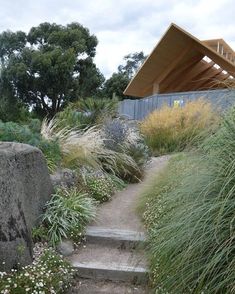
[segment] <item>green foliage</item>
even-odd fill
[[[61,112],[57,116],[58,123],[60,128],[66,127],[71,128],[86,128],[89,126],[93,126],[101,123],[108,117],[112,117],[116,115],[117,111],[117,99],[104,99],[88,98],[86,99],[81,99],[74,103],[72,103],[68,106]]]
[[[33,293],[41,293],[50,294],[52,293],[63,294],[70,285],[73,275],[73,271],[71,267],[67,261],[65,261],[59,256],[51,249],[45,249],[41,256],[40,256],[30,265],[26,266],[19,270],[13,270],[9,273],[4,272],[0,272],[0,293],[18,294]]]
[[[113,73],[111,77],[107,80],[105,81],[103,89],[103,95],[106,97],[111,98],[115,96],[121,99],[132,98],[134,97],[130,97],[123,94],[124,91],[131,79],[137,71],[146,58],[146,57],[143,52],[137,52],[135,53],[129,54],[125,56],[124,57],[124,65],[119,65],[118,67],[118,71],[117,73]]]
[[[147,56],[144,55],[143,51],[139,52],[131,53],[125,56],[124,57],[125,64],[123,65],[119,65],[118,68],[119,73],[122,73],[128,76],[129,79],[131,79],[136,73],[139,68],[143,63],[147,57]]]
[[[56,141],[50,141],[45,140],[41,137],[40,133],[34,132],[39,126],[33,125],[40,123],[37,121],[31,121],[30,126],[25,125],[21,125],[17,123],[12,122],[8,122],[4,123],[0,121],[0,141],[16,142],[28,144],[37,147],[42,150],[43,153],[48,161],[49,165],[48,166],[51,171],[53,171],[58,163],[59,163],[61,159],[61,155],[60,148]]]
[[[115,193],[114,185],[111,179],[103,173],[90,173],[85,176],[85,182],[86,190],[89,195],[90,196],[101,203],[110,200],[111,196]]]
[[[0,87],[0,120],[4,121],[5,122],[9,121],[20,122],[25,122],[30,117],[29,113],[27,109],[23,104],[18,102],[13,95],[6,95],[8,94],[2,92]]]
[[[127,183],[125,181],[113,174],[109,174],[109,177],[112,182],[114,187],[116,191],[120,191],[127,187]]]
[[[50,243],[54,246],[64,238],[70,238],[76,240],[77,236],[81,235],[85,227],[89,222],[95,218],[95,201],[87,196],[87,194],[82,193],[75,188],[65,190],[67,189],[58,189],[46,205],[46,211],[42,219],[44,224],[48,231],[48,239]]]
[[[153,275],[153,280],[158,293],[234,293],[234,276],[235,245],[234,238],[235,230],[234,219],[235,203],[234,198],[235,176],[235,145],[234,141],[235,133],[235,113],[233,109],[224,120],[219,130],[206,141],[198,154],[190,154],[177,161],[171,162],[164,174],[149,189],[146,193],[147,201],[144,216],[149,235],[149,246],[151,257],[151,267]]]
[[[77,97],[94,95],[105,79],[93,62],[97,44],[97,38],[89,33],[89,30],[78,23],[72,23],[65,26],[47,23],[43,23],[38,26],[32,28],[27,35],[22,32],[13,33],[8,31],[0,34],[0,56],[2,64],[1,79],[2,86],[7,87],[9,93],[6,97],[13,96],[16,101],[20,101],[27,106],[32,106],[34,111],[41,116],[47,115],[51,117],[55,115],[66,103],[73,100]],[[29,48],[28,43],[31,45]]]
[[[37,227],[33,227],[32,230],[32,237],[34,242],[37,243],[35,242],[47,241],[48,239],[47,232],[47,228],[41,224]]]
[[[121,99],[125,99],[130,97],[124,95],[123,92],[129,83],[130,79],[129,80],[128,76],[122,73],[113,73],[111,77],[105,81],[103,91],[105,96],[110,98],[117,97]]]

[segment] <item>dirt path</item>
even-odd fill
[[[136,208],[143,189],[148,183],[151,180],[152,176],[159,172],[166,164],[170,156],[163,156],[161,157],[153,158],[149,164],[146,170],[146,174],[144,179],[141,183],[128,185],[128,187],[122,191],[118,192],[113,196],[111,201],[103,204],[99,207],[97,219],[92,225],[97,226],[113,229],[120,229],[138,231],[143,231],[143,225],[142,225],[139,217],[136,212]]]

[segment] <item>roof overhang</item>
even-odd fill
[[[125,95],[140,97],[144,97],[152,95],[156,93],[165,93],[213,89],[226,87],[224,81],[228,80],[232,80],[235,76],[234,52],[228,44],[222,39],[201,41],[176,25],[172,23],[159,42],[145,61],[127,87],[124,92]]]

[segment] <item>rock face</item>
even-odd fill
[[[55,173],[56,174],[51,175],[51,178],[52,184],[54,188],[59,187],[70,188],[76,185],[78,180],[76,175],[75,172],[69,169],[65,168],[65,169],[60,170]]]
[[[52,187],[45,159],[42,153],[39,149],[28,145],[16,143],[1,142],[0,145],[0,271],[18,267],[18,264],[23,265],[29,264],[32,260],[32,245],[31,230],[33,226],[37,225],[40,215],[42,214],[44,205],[49,199],[52,192]]]

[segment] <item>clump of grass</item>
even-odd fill
[[[86,225],[95,218],[96,214],[96,205],[95,201],[86,194],[80,192],[75,188],[73,188],[68,190],[64,189],[57,189],[56,193],[52,197],[46,205],[46,210],[43,216],[42,221],[47,230],[48,239],[50,243],[54,246],[64,238],[69,238],[73,239],[82,234]]]
[[[170,162],[166,170],[145,193],[146,201],[144,219],[148,230],[150,259],[153,282],[157,293],[233,293],[235,289],[234,285],[235,277],[234,267],[235,263],[235,173],[235,112],[233,109],[224,120],[219,130],[203,144],[198,153],[189,154]]]
[[[105,137],[101,130],[97,127],[93,127],[83,130],[65,128],[61,129],[58,126],[57,119],[49,121],[44,121],[42,125],[42,130],[41,132],[43,137],[48,140],[53,140],[58,142],[62,153],[62,162],[65,166],[74,168],[84,166],[89,166],[98,169],[107,171],[116,175],[125,177],[132,174],[140,175],[140,169],[135,161],[132,157],[121,150],[120,151],[116,151],[106,148],[105,143]]]
[[[207,102],[202,99],[198,99],[198,100],[186,103],[184,107],[175,107],[173,108],[166,106],[149,114],[140,125],[140,128],[146,140],[154,155],[159,155],[174,152],[182,151],[188,146],[192,146],[196,145],[214,129],[218,122],[218,115],[212,110],[212,106]]]

